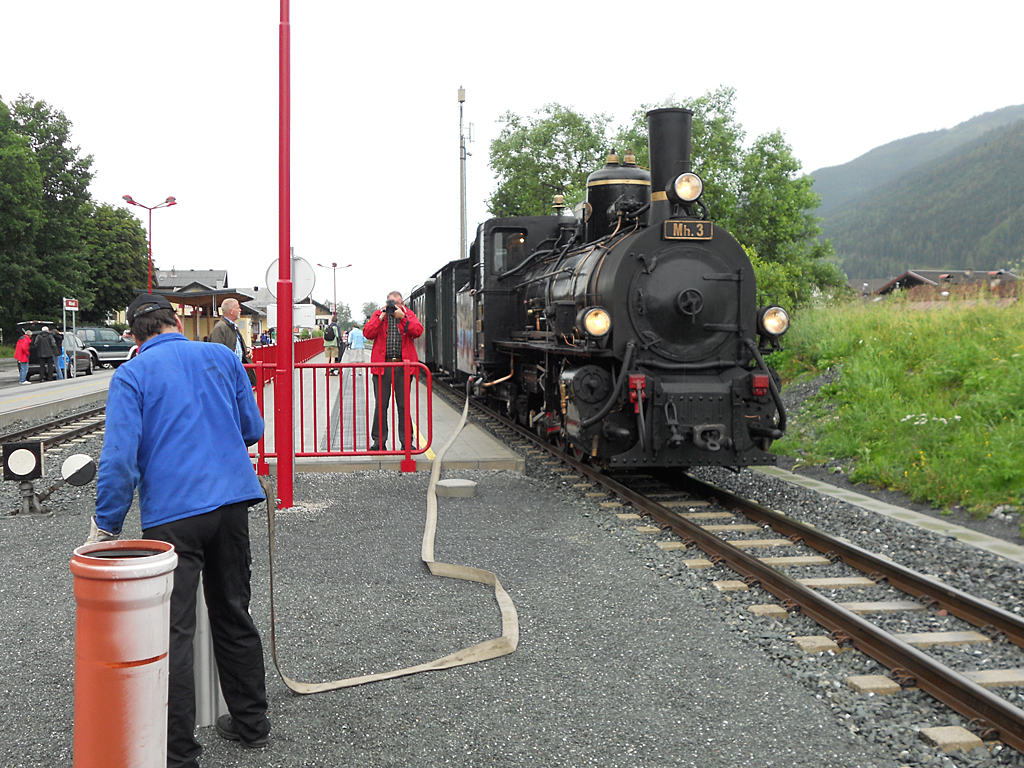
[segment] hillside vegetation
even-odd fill
[[[1016,105],[977,116],[950,129],[943,129],[900,139],[876,148],[845,164],[818,169],[809,174],[814,178],[813,190],[822,197],[822,202],[817,214],[826,218],[847,203],[891,182],[916,168],[946,155],[987,133],[1024,119],[1024,105]]]
[[[822,196],[821,224],[824,235],[832,241],[838,263],[850,278],[893,277],[908,269],[990,269],[1014,267],[1024,259],[1024,106],[1008,108],[973,119],[953,129],[910,137],[881,147],[846,165],[814,171],[814,191]]]
[[[847,466],[852,480],[894,489],[941,509],[961,506],[981,515],[1000,505],[1020,505],[1024,500],[1024,464],[1020,460],[1020,446],[1024,444],[1024,306],[1002,307],[957,299],[941,309],[923,310],[899,300],[880,304],[855,304],[800,312],[785,339],[786,351],[772,358],[787,379],[816,375],[834,365],[842,372],[836,382],[822,388],[794,419],[784,440],[775,443],[773,450],[811,464],[838,460]]]

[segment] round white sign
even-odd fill
[[[306,260],[300,257],[292,257],[291,280],[293,284],[293,302],[298,302],[310,296],[315,285],[316,280],[313,268]],[[279,259],[275,259],[267,270],[266,277],[266,285],[272,296],[276,298],[277,282],[279,278]]]
[[[8,467],[12,473],[23,476],[31,473],[37,468],[37,458],[31,451],[24,449],[18,449],[10,454],[8,458]]]

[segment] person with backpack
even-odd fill
[[[330,324],[325,327],[324,334],[324,348],[327,364],[335,364],[340,362],[340,334],[335,315]],[[337,367],[329,369],[329,375],[338,375],[340,371]]]

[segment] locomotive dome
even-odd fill
[[[650,203],[651,191],[651,176],[648,171],[638,166],[631,150],[627,150],[622,162],[614,150],[607,156],[605,166],[591,173],[587,180],[587,201],[589,205],[590,215],[586,223],[586,240],[591,241],[612,233],[618,225],[618,214],[633,212]],[[641,225],[646,225],[646,212],[641,218]]]

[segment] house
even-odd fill
[[[908,291],[911,300],[931,300],[948,298],[951,292],[963,294],[965,291],[983,289],[998,297],[1016,295],[1018,276],[1006,270],[919,270],[909,270],[894,278],[861,280],[850,280],[849,284],[855,292],[865,297],[873,296],[877,300],[898,291]]]

